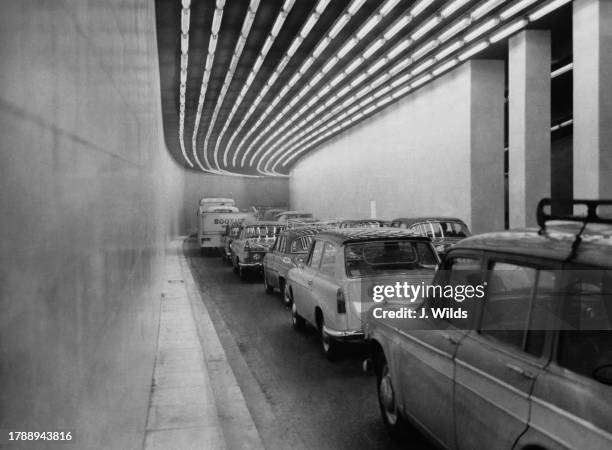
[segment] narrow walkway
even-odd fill
[[[222,449],[263,448],[260,438],[217,336],[182,253],[182,238],[172,242],[166,257],[166,279],[161,306],[158,344],[145,437],[144,450],[171,449]],[[212,391],[211,376],[221,375],[227,378],[230,387],[235,386],[230,393]],[[213,360],[214,366],[208,367]]]

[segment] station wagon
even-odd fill
[[[295,329],[300,331],[308,323],[314,325],[320,333],[323,352],[328,359],[333,359],[339,354],[341,342],[363,342],[362,314],[371,304],[367,294],[374,285],[390,277],[399,280],[410,280],[414,282],[429,282],[439,261],[428,237],[417,236],[405,230],[396,230],[388,228],[347,228],[323,231],[314,237],[306,261],[289,271],[285,287],[286,303],[292,305],[292,322]]]
[[[551,202],[544,199],[537,210],[540,229],[490,233],[467,238],[450,249],[432,285],[453,286],[481,284],[486,286],[484,298],[465,306],[470,313],[469,318],[395,320],[387,318],[368,318],[366,332],[371,358],[377,377],[377,389],[383,421],[393,434],[406,429],[406,421],[429,436],[442,448],[488,449],[499,448],[538,449],[612,449],[612,232],[612,220],[601,218],[594,212],[598,205],[612,202],[575,201],[576,205],[588,205],[587,216],[554,216],[543,211]],[[399,307],[396,302],[388,302],[383,309],[391,312]],[[424,300],[420,310],[441,300]],[[558,223],[550,220],[589,222],[588,226],[568,222]]]

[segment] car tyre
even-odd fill
[[[265,269],[264,268],[263,275],[265,292],[268,294],[272,294],[274,291],[274,287],[270,285],[269,286]]]
[[[239,263],[238,266],[238,274],[241,280],[246,280],[247,276],[247,269],[242,266]]]
[[[304,331],[306,327],[306,322],[305,320],[302,316],[301,317],[297,311],[297,307],[296,307],[295,303],[292,303],[291,310],[292,323],[294,330],[299,332]]]
[[[398,409],[394,385],[390,373],[389,367],[383,355],[381,355],[377,372],[377,391],[379,404],[384,425],[392,438],[400,439],[402,430],[406,427]]]
[[[334,361],[338,359],[339,353],[339,347],[340,343],[334,339],[324,332],[324,321],[321,316],[319,323],[319,329],[322,349],[325,356],[328,361]]]
[[[291,307],[292,301],[291,297],[288,297],[284,295],[285,291],[285,281],[281,278],[279,278],[279,291],[280,291],[283,298],[283,302],[287,307]]]

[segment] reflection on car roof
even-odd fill
[[[315,228],[301,227],[299,228],[286,229],[281,232],[281,235],[285,235],[288,239],[292,239],[304,236],[317,235],[321,230],[320,228]]]
[[[458,222],[464,224],[466,223],[462,220],[455,217],[444,217],[440,216],[438,217],[434,216],[430,217],[426,217],[406,218],[397,218],[392,220],[392,222],[400,222],[408,224],[406,225],[411,225],[415,223],[424,222]]]
[[[372,241],[394,239],[406,239],[430,242],[430,238],[425,236],[418,235],[411,231],[403,229],[379,227],[381,228],[344,228],[322,231],[319,235],[340,244],[352,242]]]

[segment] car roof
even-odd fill
[[[385,222],[383,220],[375,219],[348,219],[346,220],[342,220],[341,224],[345,224],[364,223],[378,223],[380,224]]]
[[[381,228],[344,228],[322,231],[318,236],[335,242],[341,245],[353,242],[382,241],[392,239],[399,239],[414,240],[430,242],[430,238],[425,236],[418,235],[410,231],[401,229],[380,227]]]
[[[410,225],[421,222],[448,222],[446,221],[455,222],[459,222],[465,224],[464,220],[454,217],[432,216],[423,216],[425,217],[407,218],[397,218],[392,220],[392,222],[401,222]]]
[[[254,226],[284,226],[286,225],[280,223],[277,221],[271,221],[267,220],[269,221],[246,221],[242,222],[243,227]]]
[[[277,214],[276,213],[276,217],[284,215],[304,214],[312,215],[312,213],[303,211],[283,211]]]
[[[467,249],[500,252],[504,254],[548,259],[558,261],[565,261],[571,253],[573,244],[581,224],[566,224],[557,227],[548,226],[543,233],[539,233],[537,229],[525,229],[481,234],[466,238],[454,245],[452,249]],[[580,265],[593,265],[603,267],[612,268],[612,227],[594,227],[588,226],[581,236],[581,241],[571,262]]]

